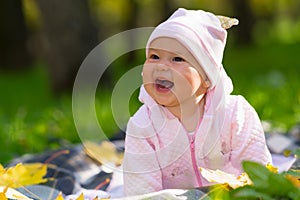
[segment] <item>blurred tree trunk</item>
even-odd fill
[[[137,0],[128,0],[128,4],[130,7],[130,12],[125,24],[125,29],[127,30],[135,28],[139,27],[138,26],[138,21],[140,21],[139,17],[142,15],[141,10],[141,3]],[[173,1],[168,0],[164,0],[160,2],[161,4],[160,10],[157,10],[157,13],[162,16],[161,17],[162,21],[165,21],[174,11],[177,8]],[[131,63],[131,64],[138,60],[137,55],[139,55],[135,52],[129,52],[127,56],[127,62]],[[136,45],[134,45],[136,38],[134,35],[130,35],[129,42],[128,40],[130,46],[134,47]]]
[[[0,2],[0,23],[1,27],[0,36],[0,67],[6,69],[21,69],[29,66],[32,62],[32,58],[28,50],[26,45],[28,37],[28,33],[26,28],[24,16],[22,6],[22,0],[5,0]]]
[[[169,0],[163,0],[165,1],[161,1],[162,5],[162,22],[166,20],[174,13],[175,9],[179,8],[175,5],[173,4],[175,3]]]
[[[129,14],[125,23],[125,30],[128,30],[133,29],[138,27],[138,19],[140,7],[139,2],[138,4],[137,0],[129,0],[128,3],[128,4],[130,7],[130,12],[128,12]],[[137,57],[137,53],[134,51],[132,51],[128,53],[126,57],[126,62],[132,64],[136,61]],[[132,34],[130,35],[129,36],[128,41],[129,49],[134,49],[135,43],[136,42],[135,39],[136,39],[134,35]]]
[[[84,59],[88,54],[98,43],[97,34],[97,30],[93,24],[89,12],[88,1],[82,0],[37,0],[36,2],[40,10],[43,23],[43,31],[46,39],[45,46],[45,52],[50,72],[50,76],[52,88],[55,94],[60,94],[63,92],[72,90],[74,80],[77,72]]]
[[[251,44],[253,41],[253,31],[256,20],[255,16],[252,10],[248,0],[230,0],[233,8],[233,16],[240,20],[239,21],[238,33],[236,36],[237,43],[242,45],[247,44]]]

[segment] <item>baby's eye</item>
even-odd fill
[[[185,60],[183,58],[179,57],[175,57],[174,56],[173,61],[178,62],[184,62]]]
[[[149,58],[152,59],[156,59],[154,60],[160,59],[158,58],[160,57],[155,54],[151,54]]]

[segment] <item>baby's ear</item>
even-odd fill
[[[211,86],[211,81],[210,83],[209,79],[205,79],[202,85],[203,85],[203,87],[207,89],[208,88]]]

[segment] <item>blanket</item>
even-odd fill
[[[54,199],[61,193],[64,199],[76,199],[81,193],[88,199],[100,198],[121,199],[127,199],[122,197],[122,175],[121,170],[109,170],[91,156],[87,154],[82,144],[76,144],[78,145],[64,147],[58,150],[48,151],[38,154],[31,154],[22,156],[11,161],[8,166],[13,166],[19,163],[29,163],[38,162],[45,163],[54,155],[62,151],[67,151],[67,154],[62,154],[52,159],[48,168],[46,177],[52,177],[46,183],[39,185],[33,185],[15,189],[18,191],[32,199]],[[182,190],[165,190],[154,193],[127,198],[130,199],[192,199],[198,199],[201,197],[204,199],[207,188],[200,188],[202,189]],[[299,164],[294,157],[286,157],[281,154],[275,153],[273,152],[272,156],[273,160],[273,165],[279,168],[279,172],[285,171],[291,168],[300,169]],[[124,139],[111,141],[119,151],[124,150]]]

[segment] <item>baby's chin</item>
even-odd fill
[[[177,99],[172,92],[168,93],[168,95],[157,92],[155,88],[156,87],[155,84],[146,84],[148,85],[144,85],[145,90],[146,90],[150,97],[158,104],[165,107],[171,107],[178,106],[179,103]]]

